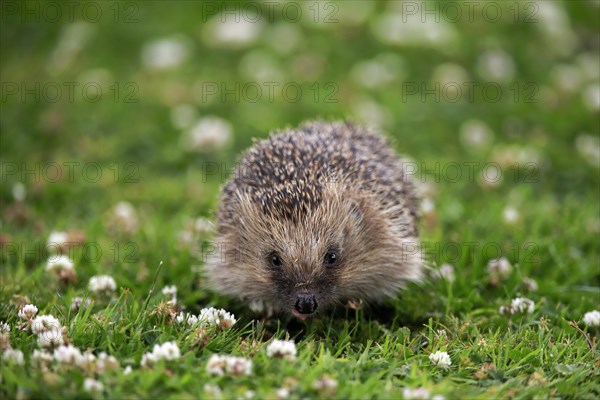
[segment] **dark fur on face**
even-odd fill
[[[349,300],[375,301],[395,295],[406,282],[420,280],[422,270],[418,249],[414,190],[404,173],[401,159],[397,157],[382,138],[370,132],[346,123],[312,123],[256,143],[242,158],[235,176],[224,187],[218,219],[218,232],[215,251],[208,258],[206,266],[213,287],[220,292],[254,304],[261,303],[276,311],[289,312],[302,319],[333,304]]]

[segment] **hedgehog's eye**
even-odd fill
[[[331,267],[336,265],[339,257],[337,256],[336,252],[332,251],[328,251],[325,255],[324,260],[323,262],[325,266],[327,266]]]
[[[273,252],[268,256],[268,260],[271,266],[277,268],[281,267],[282,265],[283,264],[281,259],[277,252]]]

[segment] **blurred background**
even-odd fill
[[[176,233],[192,218],[215,215],[218,191],[242,149],[276,129],[295,126],[307,119],[351,119],[380,129],[393,140],[398,151],[415,160],[423,187],[426,237],[447,240],[493,236],[525,241],[532,234],[541,246],[564,234],[580,254],[594,250],[595,236],[600,230],[599,205],[600,127],[599,1],[449,2],[374,1],[238,2],[195,1],[105,2],[1,2],[1,104],[2,222],[3,240],[44,241],[51,230],[76,228],[85,231],[90,239],[112,238],[103,228],[114,214],[137,213],[138,243],[153,243],[153,256],[140,259],[154,265],[166,254],[175,254]],[[570,238],[567,227],[556,228],[553,218],[564,214],[580,229]],[[492,163],[501,169],[500,180],[481,173]],[[94,264],[114,267],[112,258]],[[460,176],[445,168],[458,164]],[[536,233],[530,234],[530,221],[535,221]]]

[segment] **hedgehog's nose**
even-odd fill
[[[304,314],[311,314],[316,311],[318,304],[315,295],[311,293],[301,293],[296,296],[295,308],[299,313]]]

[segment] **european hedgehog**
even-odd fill
[[[418,250],[417,200],[414,188],[405,170],[405,161],[397,156],[384,138],[369,130],[347,122],[309,122],[296,129],[273,133],[267,140],[258,141],[244,153],[233,176],[222,189],[214,251],[207,257],[206,268],[212,287],[220,293],[238,298],[252,307],[258,305],[279,312],[290,313],[302,320],[327,307],[349,301],[375,302],[393,296],[409,281],[419,281],[423,269]]]

